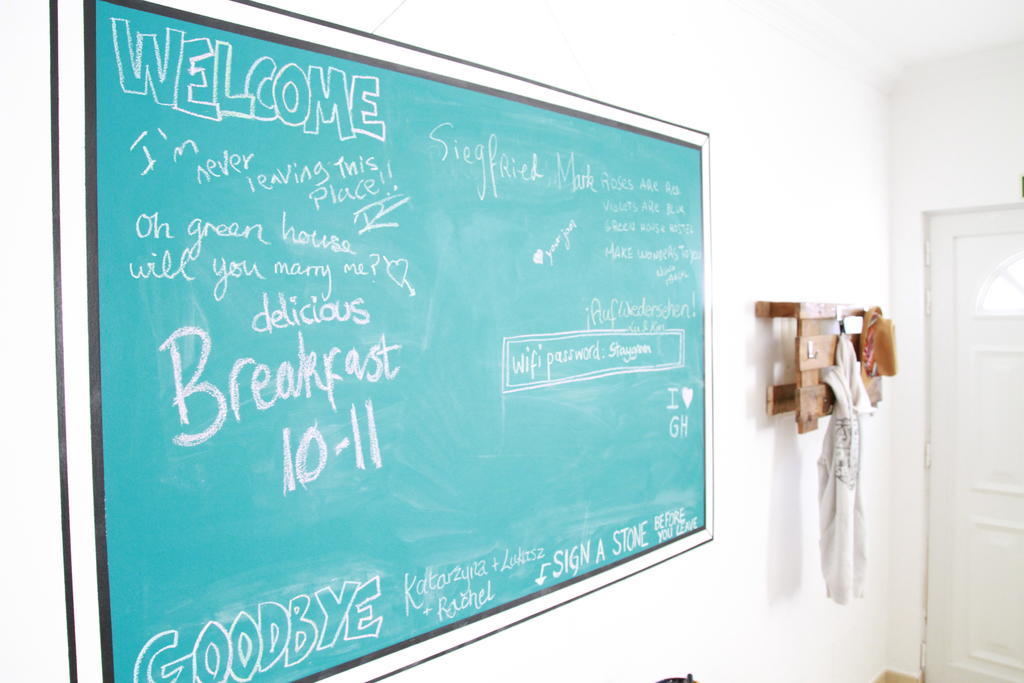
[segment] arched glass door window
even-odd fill
[[[979,293],[977,307],[977,312],[984,315],[1024,315],[1024,253],[1020,253],[1004,261],[986,280]]]

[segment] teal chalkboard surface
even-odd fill
[[[525,95],[151,4],[98,2],[87,7],[90,235],[97,535],[104,669],[113,680],[284,681],[341,672],[441,637],[450,648],[462,629],[509,612],[514,622],[711,538],[705,135],[659,123],[650,127],[566,105]]]

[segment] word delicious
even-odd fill
[[[171,360],[175,391],[173,405],[178,409],[180,424],[190,425],[189,398],[203,393],[216,403],[216,415],[201,432],[183,432],[172,438],[175,444],[186,447],[199,445],[213,437],[223,426],[227,417],[229,404],[236,421],[241,421],[242,373],[248,374],[247,389],[256,408],[262,411],[273,407],[277,401],[312,396],[314,388],[325,394],[333,410],[337,410],[334,395],[335,382],[343,381],[346,375],[361,381],[374,383],[383,380],[393,380],[400,370],[398,366],[392,367],[390,353],[401,349],[401,345],[388,345],[384,334],[362,354],[356,347],[344,351],[336,346],[321,354],[306,351],[302,334],[298,333],[297,366],[287,361],[281,362],[273,374],[269,365],[248,357],[235,359],[227,379],[227,393],[209,380],[201,380],[212,350],[212,339],[206,331],[198,327],[186,326],[176,330],[160,345],[159,350],[168,352]],[[198,338],[201,345],[198,360],[187,383],[183,378],[181,339]],[[344,375],[335,373],[336,357],[344,354]],[[189,356],[194,340],[185,345]]]
[[[133,31],[127,19],[111,18],[114,56],[121,88],[124,93],[153,97],[155,102],[193,116],[219,121],[226,117],[282,122],[311,134],[319,134],[321,124],[333,125],[341,141],[364,135],[383,141],[386,137],[386,123],[378,118],[377,99],[380,94],[379,78],[373,76],[349,75],[337,68],[310,65],[304,69],[295,63],[279,64],[269,56],[258,56],[244,72],[233,67],[233,43],[201,37],[186,39],[184,30],[166,28],[161,42],[157,34]]]

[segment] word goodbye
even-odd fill
[[[294,596],[286,606],[276,602],[260,602],[254,616],[243,610],[236,615],[228,628],[216,620],[208,621],[186,651],[181,651],[179,630],[166,630],[154,636],[141,648],[134,665],[133,683],[220,681],[246,681],[281,664],[286,668],[299,664],[314,652],[334,648],[339,640],[346,641],[378,637],[384,618],[374,614],[373,603],[381,595],[379,575],[365,582],[344,581],[338,594],[330,585],[319,589],[313,595],[301,594]]]

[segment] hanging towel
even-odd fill
[[[862,598],[866,561],[863,512],[859,482],[861,461],[861,415],[874,412],[861,377],[860,365],[850,338],[841,334],[836,349],[836,365],[822,370],[823,379],[833,391],[835,398],[832,415],[826,433],[821,457],[818,462],[819,482],[820,545],[822,568],[828,596],[836,602],[845,605],[853,598]]]

